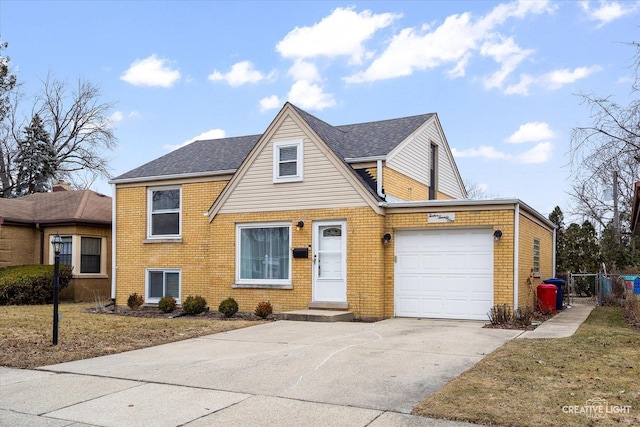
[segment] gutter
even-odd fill
[[[189,173],[166,175],[146,176],[120,179],[116,178],[108,181],[109,184],[114,184],[137,183],[149,181],[157,181],[177,179],[181,179],[198,177],[215,176],[234,174],[237,169],[228,169],[230,170],[212,171]]]
[[[407,201],[397,202],[379,202],[379,207],[390,208],[448,208],[482,206],[507,206],[509,205],[516,206],[528,212],[545,225],[552,230],[556,228],[555,224],[531,207],[519,199],[511,198],[502,199],[498,198],[496,199],[460,199],[438,200]]]

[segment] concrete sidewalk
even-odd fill
[[[595,305],[589,304],[574,304],[557,313],[554,317],[544,322],[534,330],[525,332],[518,336],[518,338],[563,338],[572,336],[583,322],[585,321],[595,307]]]

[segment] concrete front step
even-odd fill
[[[354,318],[353,312],[345,311],[319,310],[308,309],[306,310],[301,310],[281,313],[283,320],[305,321],[324,322],[351,322]]]

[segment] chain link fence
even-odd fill
[[[586,304],[602,305],[607,298],[622,298],[625,294],[634,292],[634,279],[640,275],[631,275],[609,274],[598,273],[596,274],[569,274],[568,292],[566,296],[569,304],[581,303]]]

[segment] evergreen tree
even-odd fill
[[[18,151],[15,162],[18,170],[16,186],[16,196],[48,191],[56,169],[56,153],[51,141],[50,135],[45,129],[45,127],[37,113],[32,119],[31,124],[24,129],[24,139],[18,141]]]
[[[553,211],[549,215],[549,220],[556,225],[556,271],[561,274],[569,272],[569,266],[567,262],[565,236],[566,233],[563,213],[559,206],[556,206]]]

